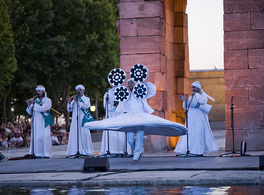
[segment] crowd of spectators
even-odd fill
[[[0,121],[0,149],[14,148],[23,147],[29,147],[31,138],[30,136],[31,134],[31,125],[28,121],[28,123],[22,122],[24,121],[18,122],[9,122],[6,124]],[[68,139],[69,131],[70,127],[64,124],[60,126],[56,123],[55,125],[51,127],[51,136],[52,144],[55,145],[61,145],[66,144],[68,143]]]

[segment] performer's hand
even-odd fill
[[[33,98],[31,98],[27,101],[28,105],[28,106],[33,103],[34,103],[35,99]]]
[[[70,97],[71,96],[67,96],[66,99],[69,104],[71,102]]]
[[[180,94],[180,98],[182,101],[186,101],[186,95],[184,95]]]
[[[76,101],[77,101],[78,96],[76,94],[74,97],[73,95],[73,100]]]

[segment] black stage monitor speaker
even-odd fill
[[[84,160],[84,164],[82,168],[83,172],[105,172],[109,171],[110,168],[108,158],[106,157],[102,157],[100,158],[85,158]]]
[[[0,151],[0,161],[5,158],[5,157]]]
[[[264,170],[264,156],[259,156],[259,166],[260,170]]]
[[[247,156],[246,153],[247,148],[247,144],[246,141],[241,141],[241,156]]]

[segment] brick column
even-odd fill
[[[231,112],[231,96],[234,96],[234,112],[235,146],[236,150],[240,150],[240,144],[242,140],[246,141],[248,150],[264,150],[264,90],[264,11],[264,0],[225,0],[224,3],[224,49],[225,47],[224,56],[225,75],[226,95],[225,99],[226,105],[225,111],[226,119],[226,150],[232,150]]]
[[[187,22],[187,17],[185,13],[187,0],[165,0],[161,1],[127,0],[120,0],[119,8],[120,22],[119,20],[120,36],[120,67],[126,71],[128,76],[131,68],[134,64],[140,63],[146,65],[150,71],[150,75],[147,81],[150,81],[156,85],[157,89],[156,95],[148,100],[151,107],[158,110],[154,114],[172,121],[184,121],[184,113],[178,100],[178,93],[188,93],[185,86],[189,84],[187,78],[189,78],[188,49]],[[148,152],[154,152],[163,150],[169,148],[175,147],[176,142],[164,136],[158,136],[152,135],[147,138],[144,149]]]

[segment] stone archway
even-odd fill
[[[181,101],[179,100],[178,95],[183,93],[188,94],[190,90],[189,85],[189,66],[188,43],[188,26],[186,10],[187,0],[160,0],[156,1],[132,0],[120,0],[119,9],[120,20],[119,23],[120,49],[120,66],[129,74],[130,69],[134,64],[139,63],[146,65],[150,72],[149,80],[155,84],[157,88],[157,94],[148,101],[152,108],[157,109],[154,114],[172,121],[183,123],[185,119]],[[176,138],[170,138],[162,136],[153,136],[148,136],[145,147],[148,152],[158,151],[175,147],[177,140]]]
[[[149,101],[150,105],[154,108],[158,110],[155,114],[172,121],[184,122],[184,112],[181,106],[181,103],[177,97],[181,93],[188,94],[190,90],[189,85],[189,66],[188,43],[188,25],[186,11],[187,0],[120,0],[119,8],[120,16],[120,56],[121,67],[128,72],[133,64],[140,63],[145,64],[149,69],[151,73],[149,80],[157,86],[158,91],[156,96]],[[224,48],[225,86],[226,139],[226,150],[232,150],[232,140],[230,120],[230,97],[235,96],[234,116],[235,128],[235,148],[239,149],[241,140],[248,141],[248,150],[264,150],[264,144],[263,138],[264,134],[264,62],[263,58],[264,54],[264,4],[263,0],[224,0]],[[158,136],[149,136],[146,147],[150,151],[154,151],[161,150],[167,147],[172,148],[175,146],[177,140]]]

